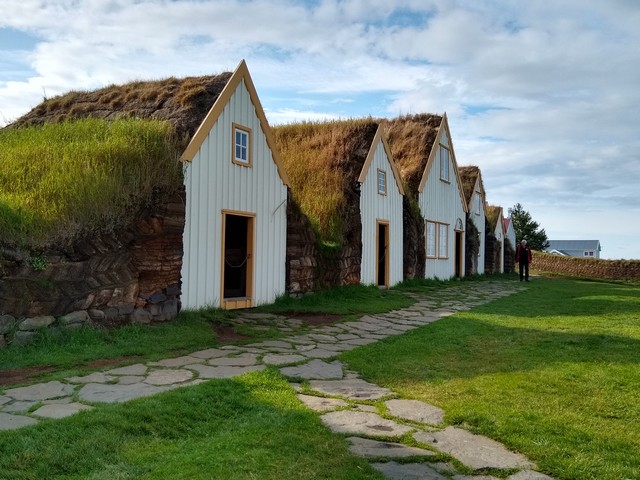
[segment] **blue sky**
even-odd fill
[[[302,120],[447,112],[458,164],[480,166],[489,203],[509,208],[519,202],[546,231],[550,239],[600,239],[604,258],[640,258],[640,87],[640,3],[635,0],[531,0],[211,0],[4,0],[0,24],[0,126],[11,122],[43,100],[71,90],[90,89],[134,80],[212,74],[233,69],[245,58],[271,124]]]

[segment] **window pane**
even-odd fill
[[[436,224],[432,222],[427,222],[427,256],[433,257],[436,256]]]
[[[439,257],[447,257],[448,247],[448,226],[444,224],[439,224]]]
[[[439,150],[440,150],[441,175],[441,179],[449,181],[449,151],[441,146]]]

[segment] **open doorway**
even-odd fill
[[[377,286],[389,288],[389,222],[377,221],[376,243],[377,259],[376,272]]]
[[[253,284],[253,245],[255,216],[247,214],[223,212],[222,277],[222,299],[221,306],[225,309],[247,308],[252,306]]]
[[[455,264],[455,278],[462,278],[464,275],[463,267],[464,269],[464,262],[463,237],[463,232],[459,231],[455,231],[455,256],[454,260]]]

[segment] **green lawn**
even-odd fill
[[[405,397],[425,400],[446,409],[449,424],[466,424],[474,431],[487,435],[528,456],[543,470],[559,480],[620,480],[640,478],[640,286],[553,279],[535,279],[527,291],[445,319],[420,329],[345,353],[341,357],[368,380],[392,389]]]
[[[213,380],[194,387],[184,388],[119,405],[100,405],[93,410],[60,420],[43,421],[37,425],[14,431],[0,431],[0,477],[4,480],[73,480],[148,480],[249,479],[272,480],[294,479],[301,480],[335,479],[347,480],[384,479],[364,460],[349,454],[346,440],[331,433],[321,422],[318,415],[302,406],[292,389],[275,369],[242,376],[232,380]]]

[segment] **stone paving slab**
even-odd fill
[[[262,363],[269,365],[274,365],[278,366],[296,363],[307,359],[308,358],[298,354],[267,354],[263,356]]]
[[[258,355],[253,353],[244,353],[236,356],[226,357],[222,357],[216,358],[209,360],[209,364],[215,366],[230,366],[243,367],[256,365],[258,361]]]
[[[336,433],[344,433],[371,436],[398,437],[413,430],[411,427],[399,424],[391,420],[385,419],[374,413],[344,410],[326,413],[320,416],[323,423]]]
[[[107,371],[106,374],[117,375],[142,375],[146,374],[147,370],[147,366],[142,364],[135,364],[127,366],[113,369]]]
[[[329,363],[319,359],[315,359],[301,365],[281,368],[280,371],[284,376],[288,377],[310,379],[339,379],[343,378],[343,363],[336,361]]]
[[[391,390],[379,386],[360,379],[345,379],[343,380],[311,380],[310,387],[314,390],[323,393],[327,395],[340,396],[356,400],[375,400],[394,394]]]
[[[494,468],[500,469],[517,468],[530,468],[534,465],[522,455],[507,450],[502,444],[483,436],[473,434],[465,430],[455,427],[448,427],[440,432],[419,432],[414,435],[414,439],[420,442],[431,445],[438,450],[452,456],[466,466],[473,469]]]
[[[157,386],[166,385],[170,385],[182,383],[192,379],[194,375],[192,371],[181,369],[165,369],[163,370],[156,370],[151,372],[144,381],[146,383]]]
[[[312,396],[303,394],[298,394],[297,396],[299,400],[312,410],[319,412],[324,412],[336,410],[338,408],[349,406],[347,402],[341,399]]]
[[[195,358],[208,360],[209,359],[216,358],[224,356],[229,355],[229,350],[224,350],[216,348],[211,348],[209,349],[201,350],[189,354],[190,357],[195,357]]]
[[[204,361],[204,359],[190,355],[178,357],[168,359],[164,359],[159,361],[147,363],[147,366],[174,367],[180,367],[191,364],[202,362]]]
[[[0,395],[0,406],[1,406],[12,401],[12,399],[6,396]]]
[[[240,366],[211,366],[199,364],[185,366],[186,368],[197,371],[202,379],[217,379],[230,378],[241,375],[248,372],[264,370],[266,365]]]
[[[45,383],[37,384],[25,387],[21,387],[5,390],[5,395],[16,400],[26,400],[41,401],[69,395],[73,392],[74,387],[70,385],[66,385],[58,381],[52,381]]]
[[[530,470],[523,470],[516,473],[510,476],[509,476],[507,480],[553,480],[553,478],[542,473]]]
[[[328,350],[321,348],[315,348],[310,350],[299,352],[303,355],[309,358],[321,358],[325,359],[335,357],[339,354],[339,352]]]
[[[167,386],[156,386],[143,383],[136,383],[138,384],[127,385],[111,384],[113,385],[97,384],[87,384],[82,387],[78,394],[78,398],[83,401],[94,403],[120,403],[139,398],[150,396],[168,390]]]
[[[14,415],[7,413],[0,412],[0,430],[11,430],[21,428],[25,426],[33,425],[39,422],[37,420],[30,417]]]
[[[393,480],[450,480],[449,478],[442,475],[426,464],[417,464],[413,463],[407,464],[400,464],[396,462],[389,462],[385,463],[373,463],[372,466],[384,475]]]
[[[436,455],[434,452],[416,447],[408,446],[398,443],[378,441],[374,440],[357,437],[348,437],[347,439],[350,443],[350,451],[355,455],[363,457],[379,457],[402,458],[418,456],[432,456]]]
[[[83,410],[91,410],[93,407],[76,402],[72,403],[64,404],[53,404],[45,405],[33,412],[33,415],[41,417],[52,418],[58,419],[70,416]]]
[[[146,377],[141,375],[123,375],[116,378],[118,379],[117,383],[121,385],[129,385],[137,383],[140,383],[144,381]]]
[[[20,413],[28,411],[28,410],[39,402],[35,401],[15,401],[2,407],[2,411],[9,413]]]
[[[69,383],[77,384],[86,383],[108,383],[114,380],[116,377],[108,375],[103,372],[96,372],[83,376],[77,376],[66,378]]]
[[[390,415],[412,421],[434,425],[443,425],[445,412],[441,409],[437,407],[421,401],[415,400],[394,399],[384,402],[389,411]]]

